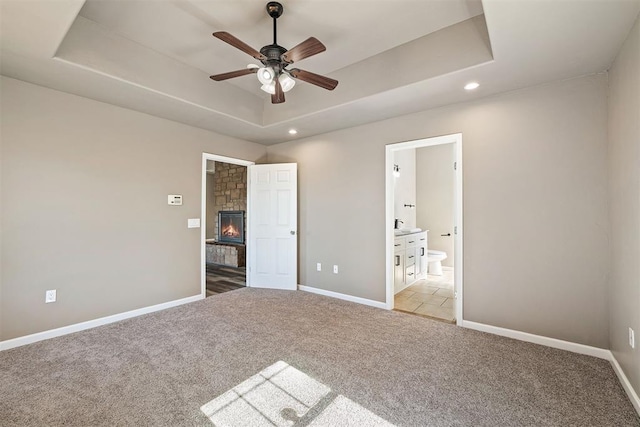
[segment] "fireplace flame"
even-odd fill
[[[232,225],[234,224],[230,224],[226,227],[222,229],[222,235],[232,237],[239,237],[240,235],[239,231]]]

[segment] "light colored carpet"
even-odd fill
[[[233,408],[271,419],[278,418],[285,425],[305,426],[336,425],[479,426],[640,426],[637,416],[607,361],[473,331],[415,316],[382,310],[302,292],[243,289],[218,295],[194,303],[0,353],[0,425],[93,426],[98,425],[139,426],[178,426],[213,425],[211,420],[234,419],[258,426]]]

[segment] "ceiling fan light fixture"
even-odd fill
[[[275,83],[273,80],[272,82],[268,84],[264,84],[261,86],[261,90],[272,95],[274,95],[276,91],[275,87]]]
[[[263,67],[258,70],[257,75],[258,80],[264,85],[268,85],[272,83],[275,77],[275,73],[272,67]]]
[[[261,84],[261,90],[271,94],[271,104],[280,104],[285,102],[284,93],[290,91],[295,85],[295,78],[327,90],[333,90],[338,85],[338,81],[321,75],[296,68],[287,70],[290,65],[325,51],[326,47],[315,37],[309,37],[289,50],[277,44],[277,20],[282,14],[284,10],[283,5],[275,1],[268,1],[266,8],[267,13],[273,20],[273,43],[263,46],[259,51],[248,45],[226,31],[217,31],[211,34],[218,39],[249,55],[263,65],[248,64],[244,69],[208,76],[215,81],[222,81],[255,73]]]
[[[278,79],[282,87],[283,92],[287,92],[291,90],[295,85],[295,80],[285,73],[281,73]]]

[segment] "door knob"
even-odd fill
[[[446,233],[448,234],[442,234],[440,235],[444,237],[451,236],[451,233]]]
[[[296,233],[296,232],[292,230],[291,232],[290,230],[290,234],[292,235],[295,235]]]

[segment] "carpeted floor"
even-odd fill
[[[262,290],[246,288],[221,294],[183,306],[6,351],[0,353],[0,425],[95,426],[180,426],[213,425],[211,420],[245,420],[248,425],[267,423],[299,426],[342,425],[382,425],[386,422],[402,426],[640,426],[639,419],[607,361],[487,334],[410,315],[382,310],[303,292]],[[299,384],[301,397],[286,391]],[[343,419],[347,414],[353,421],[349,424]]]

